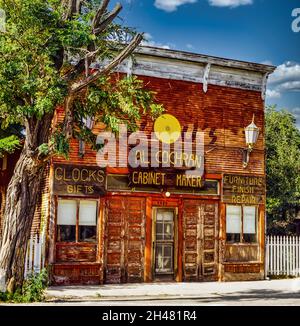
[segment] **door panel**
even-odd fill
[[[106,216],[105,239],[105,259],[106,283],[141,282],[144,276],[144,262],[145,212],[145,199],[137,197],[120,197],[109,197],[106,202]]]
[[[183,266],[184,272],[184,277],[185,281],[197,281],[206,280],[208,281],[217,279],[217,275],[218,255],[217,256],[218,246],[217,234],[218,226],[218,204],[216,203],[197,200],[184,200],[183,207],[184,242]]]

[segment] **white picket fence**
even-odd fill
[[[300,276],[300,236],[266,236],[266,265],[267,275],[271,275]],[[40,236],[36,235],[30,239],[27,249],[25,264],[25,278],[32,274],[41,272],[45,265],[45,254],[46,236],[44,231]]]
[[[24,274],[25,278],[26,278],[30,275],[38,273],[44,268],[45,264],[45,246],[46,242],[45,233],[42,233],[40,236],[36,235],[31,237],[28,244],[27,249],[25,261],[25,267]]]
[[[300,276],[300,236],[267,236],[266,243],[266,263],[267,275],[275,275],[296,276]]]

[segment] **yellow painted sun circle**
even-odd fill
[[[177,118],[170,114],[164,114],[157,118],[154,124],[154,131],[156,136],[160,141],[164,143],[171,144],[177,141],[181,134],[181,126]]]

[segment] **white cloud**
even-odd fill
[[[281,97],[281,93],[279,91],[275,90],[267,89],[266,94],[267,97],[271,99],[272,98],[279,98]]]
[[[249,5],[253,3],[253,0],[209,0],[209,4],[212,6],[223,7],[230,7],[232,8],[237,7],[243,5]]]
[[[287,82],[280,84],[277,88],[281,91],[300,91],[300,81],[293,81],[291,82]]]
[[[266,61],[262,61],[261,64],[268,65],[273,65],[272,61],[268,60],[264,60]]]
[[[192,4],[198,2],[198,0],[155,0],[155,1],[154,5],[159,9],[163,10],[167,12],[171,12],[176,11],[179,6],[186,4]],[[228,7],[233,8],[244,5],[249,5],[253,4],[253,0],[208,0],[208,1],[211,6],[220,7]]]
[[[149,33],[145,33],[144,36],[145,40],[142,43],[142,45],[156,47],[165,49],[169,49],[173,46],[170,44],[164,44],[154,41],[153,36]]]
[[[154,5],[159,9],[161,9],[168,12],[172,12],[177,10],[177,6],[178,7],[185,4],[190,4],[195,3],[198,1],[196,0],[155,0],[155,1]]]
[[[269,88],[266,95],[270,98],[276,98],[280,97],[282,93],[287,92],[300,92],[300,64],[298,63],[288,61],[278,66],[274,73],[270,76],[269,81]]]
[[[194,49],[194,46],[192,44],[188,43],[189,44],[186,44],[187,49],[192,50]]]
[[[288,61],[278,66],[274,73],[271,75],[269,80],[271,84],[276,84],[293,81],[300,81],[300,64],[298,63]]]

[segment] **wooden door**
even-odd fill
[[[144,257],[145,217],[145,199],[137,197],[125,197],[120,196],[107,198],[106,203],[106,210],[105,215],[106,219],[105,230],[105,259],[104,261],[106,274],[105,279],[106,283],[142,282],[144,275]]]
[[[183,259],[184,281],[214,280],[217,279],[217,275],[218,257],[217,253],[218,247],[218,204],[213,202],[208,202],[197,200],[184,200],[183,205],[183,222],[184,232]]]

